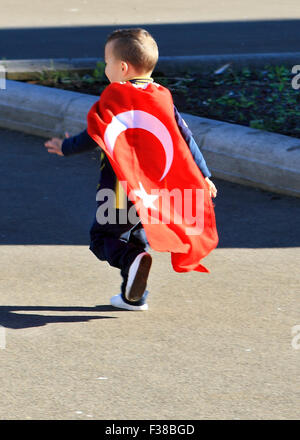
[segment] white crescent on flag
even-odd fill
[[[172,139],[170,134],[165,125],[157,118],[149,113],[139,110],[130,110],[113,116],[112,120],[105,130],[104,141],[112,157],[116,141],[120,134],[128,129],[132,129],[136,128],[143,129],[153,134],[161,143],[164,149],[166,157],[166,163],[164,171],[160,179],[160,181],[166,176],[172,164],[174,152]]]

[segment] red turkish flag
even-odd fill
[[[173,99],[169,90],[164,87],[154,83],[147,84],[142,87],[127,83],[112,83],[103,92],[100,98],[91,108],[87,117],[89,134],[107,155],[118,179],[122,184],[129,198],[133,202],[142,223],[151,248],[157,251],[170,251],[173,269],[178,272],[186,272],[191,271],[210,272],[199,262],[217,246],[218,240],[214,210],[207,182],[196,164],[175,120]]]

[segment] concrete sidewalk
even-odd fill
[[[180,274],[173,272],[168,254],[153,252],[154,259],[149,281],[149,311],[136,313],[116,310],[108,305],[110,296],[118,292],[121,279],[116,269],[98,261],[88,249],[88,229],[94,214],[96,185],[98,178],[98,156],[94,153],[66,158],[49,155],[43,145],[43,138],[0,129],[2,159],[0,163],[1,182],[0,253],[1,295],[0,324],[5,330],[5,348],[0,349],[0,372],[1,388],[0,419],[103,420],[132,419],[299,419],[299,362],[300,350],[292,333],[293,326],[300,325],[299,302],[299,258],[300,238],[298,225],[300,202],[298,198],[283,196],[215,179],[219,194],[215,201],[220,244],[205,260],[211,274],[188,273]]]

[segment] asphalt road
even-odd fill
[[[24,4],[24,0],[2,0],[0,7],[0,58],[13,59],[57,58],[72,57],[102,57],[104,44],[107,34],[117,28],[125,26],[144,26],[152,33],[158,42],[161,55],[169,56],[180,55],[201,55],[282,52],[299,52],[299,32],[300,5],[298,0],[277,1],[271,0],[258,1],[222,0],[189,0],[185,3],[180,0],[153,0],[150,4],[135,0],[127,2],[120,0],[109,1],[87,0],[67,0],[62,3],[57,0],[47,2],[40,0]]]
[[[0,379],[1,386],[0,419],[103,420],[133,419],[299,419],[300,395],[300,340],[291,332],[300,324],[299,301],[299,287],[300,233],[299,228],[300,200],[214,179],[218,189],[218,196],[215,200],[220,244],[203,262],[211,270],[210,274],[189,273],[177,274],[172,270],[169,254],[153,252],[153,266],[149,280],[149,312],[118,311],[109,306],[109,297],[118,292],[121,279],[117,270],[96,259],[88,248],[88,229],[93,219],[99,162],[96,152],[66,158],[49,155],[43,145],[45,139],[0,129],[1,162],[0,273],[1,304],[0,309]]]

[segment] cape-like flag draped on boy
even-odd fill
[[[218,245],[218,236],[213,205],[209,191],[209,187],[193,158],[188,146],[181,134],[175,119],[173,99],[169,90],[162,86],[152,83],[139,87],[129,82],[121,83],[116,82],[109,85],[102,93],[100,98],[91,108],[87,116],[88,133],[105,152],[118,178],[140,217],[151,248],[157,251],[170,251],[173,269],[177,272],[186,272],[190,271],[209,272],[199,261],[206,256]]]

